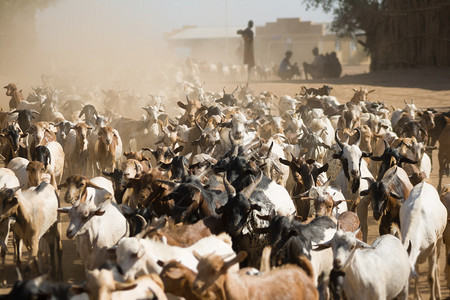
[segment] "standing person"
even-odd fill
[[[248,23],[248,27],[244,30],[238,30],[237,33],[241,35],[244,41],[244,58],[243,63],[247,65],[248,75],[248,79],[250,79],[250,73],[251,69],[255,66],[254,57],[254,51],[253,42],[254,34],[252,30],[253,25],[253,21],[251,19]]]

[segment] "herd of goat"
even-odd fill
[[[447,213],[450,208],[450,186],[442,185],[442,177],[449,174],[450,144],[450,112],[418,109],[413,101],[398,109],[370,101],[368,88],[354,89],[354,96],[343,105],[331,93],[329,85],[318,89],[303,87],[297,96],[279,96],[269,91],[254,96],[245,85],[232,92],[206,92],[201,86],[185,82],[177,100],[179,115],[170,114],[159,96],[143,104],[143,118],[127,118],[113,111],[123,100],[116,90],[101,91],[98,95],[105,107],[86,103],[81,99],[46,86],[37,88],[25,99],[15,84],[6,85],[10,111],[0,111],[1,141],[0,151],[5,167],[0,169],[0,232],[2,267],[0,274],[3,285],[12,284],[16,276],[4,273],[8,244],[12,242],[18,278],[6,299],[207,299],[408,299],[410,278],[415,284],[414,298],[419,299],[418,266],[428,259],[428,279],[431,299],[441,299],[438,260],[443,241],[446,246],[446,280],[450,288],[450,231],[447,227]],[[63,282],[62,255],[61,230],[61,218],[68,219],[67,238],[75,240],[76,251],[85,268],[85,281],[74,284]],[[367,243],[369,206],[378,225],[380,236],[371,245]],[[432,165],[430,151],[440,151],[433,168],[439,168],[439,185],[435,188],[429,181]],[[29,254],[27,262],[22,262],[22,244]]]

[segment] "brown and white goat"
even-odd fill
[[[244,251],[240,251],[235,258],[227,262],[220,256],[213,253],[203,257],[194,251],[194,255],[199,261],[197,268],[198,274],[193,285],[194,292],[200,295],[205,296],[212,292],[219,299],[275,299],[279,298],[288,299],[318,299],[318,292],[313,282],[313,273],[311,263],[306,258],[301,256],[300,259],[306,267],[305,270],[299,267],[292,265],[285,265],[279,268],[274,269],[259,276],[252,276],[229,271],[229,268],[245,259],[247,255]],[[278,279],[284,277],[283,284],[279,284]]]
[[[98,138],[92,145],[90,151],[90,155],[93,159],[91,163],[94,173],[93,175],[98,175],[101,171],[110,170],[112,171],[116,168],[117,164],[120,164],[122,152],[122,142],[120,137],[118,131],[109,126],[105,126],[100,128],[98,132]]]

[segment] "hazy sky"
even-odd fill
[[[161,69],[166,67],[170,59],[176,59],[165,46],[162,34],[180,28],[184,25],[196,25],[200,27],[234,27],[245,28],[249,19],[253,20],[256,26],[263,25],[267,22],[274,22],[278,18],[294,17],[318,22],[331,21],[332,17],[319,11],[306,11],[300,0],[100,0],[59,0],[53,5],[39,12],[36,17],[38,37],[38,45],[32,52],[36,57],[33,61],[39,62],[41,66],[34,67],[34,69],[86,81],[97,82],[101,79],[119,78],[134,81],[144,78],[160,79]]]
[[[284,17],[298,17],[304,20],[309,20],[318,22],[331,21],[332,16],[324,13],[320,10],[313,10],[307,11],[301,0],[61,0],[54,5],[39,13],[37,17],[38,31],[45,40],[57,38],[68,39],[74,36],[82,36],[83,30],[100,35],[111,33],[123,34],[131,38],[146,38],[150,35],[160,40],[163,32],[169,32],[184,25],[211,26],[240,26],[245,27],[248,20],[252,19],[257,26]]]

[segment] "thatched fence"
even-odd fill
[[[450,66],[450,0],[390,0],[382,2],[380,13],[377,17],[378,25],[372,32],[375,36],[374,41],[370,48],[372,61],[371,70],[380,70],[429,66]]]

